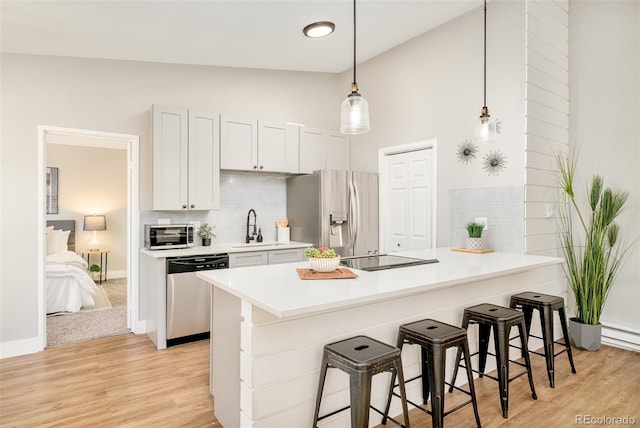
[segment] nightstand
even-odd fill
[[[100,255],[100,267],[99,284],[102,284],[103,278],[106,283],[107,279],[108,257],[109,250],[102,249],[96,250],[83,249],[81,251],[82,257],[86,257],[88,265],[91,266],[91,262],[90,261],[91,255]]]

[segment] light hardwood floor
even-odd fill
[[[0,427],[73,427],[86,426],[115,427],[220,427],[213,414],[213,401],[208,390],[209,341],[202,341],[157,351],[147,336],[130,334],[76,344],[54,347],[40,353],[0,360]],[[604,346],[598,352],[573,351],[578,374],[572,375],[564,353],[556,358],[556,389],[548,386],[544,358],[531,356],[538,401],[531,400],[526,377],[521,377],[510,384],[510,406],[509,419],[502,419],[496,382],[486,378],[476,381],[481,421],[484,427],[576,427],[576,415],[590,415],[594,417],[633,417],[640,426],[640,353]],[[467,406],[444,419],[447,427],[475,426],[471,406]],[[411,412],[412,427],[431,428],[431,418],[414,408]],[[455,393],[444,396],[446,409],[455,404],[458,397]]]

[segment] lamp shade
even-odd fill
[[[340,131],[345,134],[359,134],[368,132],[370,129],[369,115],[368,102],[357,92],[351,92],[343,102],[341,106],[341,127]]]
[[[83,231],[93,231],[106,230],[106,219],[104,215],[90,215],[84,216],[84,220]]]

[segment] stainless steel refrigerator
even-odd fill
[[[321,170],[309,175],[300,176],[288,179],[287,188],[287,215],[289,222],[291,240],[312,243],[316,246],[325,246],[333,248],[342,256],[358,256],[378,253],[379,247],[378,174],[370,173],[327,170]]]

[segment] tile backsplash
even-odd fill
[[[467,235],[465,225],[477,217],[487,217],[488,230],[482,233],[485,240],[485,246],[496,251],[523,253],[524,249],[524,189],[520,187],[489,187],[479,188],[450,189],[449,194],[449,247],[464,247]]]
[[[261,174],[222,172],[220,178],[220,192],[221,202],[219,210],[207,211],[186,211],[182,212],[162,211],[142,211],[141,216],[141,227],[144,231],[144,224],[157,224],[159,219],[169,219],[171,223],[207,222],[214,227],[214,232],[216,236],[212,239],[213,243],[241,243],[245,241],[247,214],[252,207],[256,212],[258,226],[262,227],[262,233],[265,241],[276,241],[276,233],[275,220],[286,218],[286,176],[281,176]],[[195,244],[201,246],[201,240],[196,237]]]

